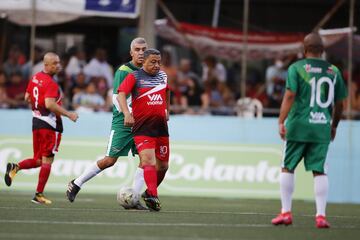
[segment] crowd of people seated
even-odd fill
[[[239,111],[240,85],[240,64],[225,65],[213,56],[205,56],[200,65],[188,58],[183,58],[174,60],[169,51],[162,51],[162,70],[168,74],[168,83],[171,90],[171,110],[173,114],[200,114],[223,115],[239,115]],[[89,56],[83,51],[73,47],[61,56],[63,71],[55,77],[64,92],[64,103],[66,107],[81,112],[112,111],[112,88],[114,69],[107,61],[107,53],[102,47],[95,50],[93,56]],[[28,82],[32,75],[42,70],[42,59],[44,52],[40,47],[36,47],[34,53],[34,67],[18,46],[14,45],[8,50],[4,63],[0,67],[0,108],[29,108],[24,99],[24,93]],[[257,106],[260,102],[262,108],[275,110],[275,115],[280,107],[285,87],[288,66],[298,59],[297,55],[277,56],[263,71],[250,68],[248,70],[246,84],[246,98],[257,100]],[[351,82],[352,86],[349,100],[354,111],[360,112],[360,64],[355,64]],[[349,75],[346,71],[342,71],[346,80]],[[196,65],[202,68],[195,68]]]

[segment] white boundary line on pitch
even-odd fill
[[[253,215],[272,216],[276,215],[276,213],[272,214],[272,213],[250,212],[234,212],[216,211],[210,212],[212,211],[193,211],[187,210],[189,211],[183,210],[162,210],[161,213],[179,213],[190,214],[188,213],[195,214],[217,214],[240,215]],[[0,206],[0,209],[5,209],[10,210],[15,209],[20,210],[44,210],[49,211],[47,210],[60,211],[72,211],[70,212],[78,211],[80,212],[89,211],[89,209],[81,208],[71,208],[49,207],[45,207],[41,208],[37,207],[6,207]],[[124,210],[120,208],[119,209],[99,208],[92,208],[91,211],[106,212],[129,212]],[[356,216],[333,215],[332,216],[328,216],[329,218],[352,219],[360,219],[360,217]],[[297,214],[294,216],[305,217],[309,217],[313,218],[314,216],[315,215],[303,214]],[[129,211],[132,212],[142,212],[144,211],[139,211],[133,210],[135,211]]]
[[[219,224],[197,223],[140,223],[118,222],[106,222],[84,221],[53,221],[31,220],[18,220],[4,219],[0,219],[0,223],[17,224],[42,224],[47,225],[45,224],[56,225],[86,225],[95,226],[93,225],[100,226],[110,226],[131,227],[129,226],[138,227],[194,227],[215,228],[271,228],[275,227],[271,224]],[[347,225],[348,226],[336,227],[332,227],[332,229],[359,229],[355,226],[351,226]]]
[[[120,240],[118,239],[125,240],[158,240],[162,239],[167,240],[208,240],[209,238],[190,237],[170,236],[156,236],[154,237],[146,235],[144,236],[122,235],[120,239],[118,234],[111,235],[107,234],[108,235],[100,234],[95,235],[93,234],[54,234],[43,234],[35,233],[37,234],[32,233],[26,233],[3,232],[5,233],[0,233],[0,240],[2,236],[7,238],[5,239],[32,239],[30,240],[37,239],[47,239],[45,240],[54,239],[67,239],[65,240],[73,239],[78,240],[82,239],[93,240],[100,240],[98,239],[107,240]],[[214,240],[234,239],[230,237],[231,238],[210,238]]]
[[[105,222],[83,221],[52,221],[30,220],[18,220],[4,219],[0,219],[0,223],[29,224],[40,224],[63,225],[88,225],[95,226],[93,225],[102,226],[123,226],[156,227],[156,226],[163,227],[180,227],[178,226],[185,227],[212,227],[210,228],[216,227],[227,228],[248,227],[267,228],[273,226],[270,224],[218,224],[196,223],[139,223],[117,222]]]

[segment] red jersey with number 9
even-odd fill
[[[45,101],[46,98],[54,98],[58,105],[61,105],[62,94],[58,85],[54,80],[51,75],[43,72],[38,72],[40,73],[35,74],[28,84],[26,92],[30,95],[31,104],[32,108],[33,116],[33,129],[50,129],[59,132],[63,131],[62,121],[60,116],[52,112],[46,108]]]

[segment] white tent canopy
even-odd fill
[[[6,14],[8,20],[20,25],[32,25],[32,15],[35,9],[36,15],[35,24],[38,26],[44,26],[62,23],[74,20],[80,17],[95,16],[125,18],[137,18],[139,14],[140,2],[139,0],[0,0],[0,13]]]

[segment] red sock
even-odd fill
[[[39,174],[39,177],[37,189],[36,191],[40,193],[42,193],[47,182],[50,174],[51,168],[51,164],[49,163],[43,163],[41,166]]]
[[[150,195],[158,197],[157,196],[157,175],[155,166],[149,165],[143,167],[144,171],[144,179],[147,186],[147,190]]]
[[[159,186],[163,180],[167,171],[168,170],[159,170],[161,171],[157,171],[157,186]]]
[[[22,160],[22,161],[18,163],[19,169],[19,170],[24,169],[28,169],[35,168],[40,166],[40,161],[38,161],[34,159],[26,159]]]

